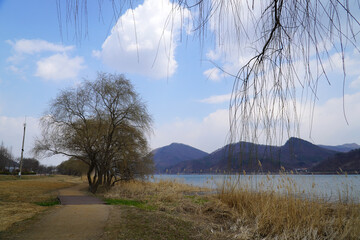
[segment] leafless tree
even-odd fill
[[[151,118],[145,105],[135,91],[131,83],[121,75],[116,75],[100,73],[94,82],[86,81],[79,87],[62,91],[50,105],[47,115],[41,119],[43,132],[42,138],[36,141],[34,149],[35,154],[61,154],[81,160],[89,166],[87,176],[91,193],[96,191],[100,185],[110,187],[114,182],[123,177],[120,171],[123,167],[122,163],[126,160],[129,165],[135,161],[140,161],[148,152],[148,143],[145,136],[151,129]],[[149,173],[137,168],[131,168],[132,175]],[[152,160],[145,162],[140,166],[151,169]],[[131,158],[127,157],[129,152],[135,152],[139,154]]]
[[[17,165],[17,163],[15,162],[10,150],[4,146],[3,141],[0,146],[0,172],[8,172],[12,167],[14,170]]]
[[[358,51],[357,43],[360,27],[360,4],[359,0],[251,0],[174,0],[174,10],[169,16],[179,11],[185,13],[184,9],[191,13],[194,32],[198,34],[200,42],[207,40],[211,36],[217,45],[231,48],[233,43],[237,48],[241,49],[245,41],[247,49],[252,49],[250,58],[240,66],[236,73],[223,72],[234,77],[234,82],[230,107],[230,141],[235,142],[239,140],[250,140],[257,142],[260,135],[265,135],[268,142],[284,135],[299,135],[298,125],[300,116],[297,101],[305,98],[308,103],[312,112],[316,101],[318,84],[321,79],[330,82],[324,62],[328,60],[333,52],[337,52],[342,58],[343,81],[345,85],[346,73],[345,58],[346,50],[350,47]],[[67,0],[66,5],[66,20],[76,25],[78,34],[82,28],[81,18],[87,28],[87,0]],[[106,3],[112,4],[114,11],[114,17],[118,17],[124,6],[131,7],[137,1],[127,0],[116,0],[102,1],[98,0],[99,8]],[[344,107],[344,118],[347,119]]]

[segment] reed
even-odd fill
[[[139,182],[135,181],[119,184],[105,194],[105,198],[116,199],[129,199],[141,201],[152,207],[152,211],[162,211],[193,222],[194,225],[203,229],[200,234],[207,239],[346,239],[360,239],[360,204],[339,198],[337,202],[330,202],[316,197],[310,193],[311,198],[305,198],[298,185],[291,176],[281,173],[281,177],[265,176],[260,181],[251,181],[251,176],[242,175],[226,177],[222,182],[217,183],[216,193],[209,189],[195,187],[174,181]]]
[[[236,218],[234,228],[240,229],[244,224],[248,229],[252,229],[252,239],[260,239],[264,237],[278,239],[359,239],[360,233],[360,205],[354,202],[346,201],[340,197],[337,202],[331,202],[316,198],[314,194],[309,198],[304,198],[304,193],[299,191],[299,187],[290,176],[283,174],[278,179],[277,185],[273,182],[271,176],[266,176],[265,180],[257,182],[254,191],[254,186],[250,186],[250,181],[246,181],[244,177],[240,175],[226,179],[223,183],[218,186],[218,199],[229,207],[233,213],[233,218]],[[312,193],[306,193],[308,197]],[[236,222],[240,224],[236,227]]]

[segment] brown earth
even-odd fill
[[[68,205],[64,205],[58,206],[34,220],[30,222],[28,226],[24,227],[20,233],[14,233],[5,239],[18,240],[22,239],[33,240],[46,240],[51,239],[55,240],[59,239],[87,240],[98,239],[102,237],[109,214],[109,206],[102,204],[89,204],[73,205],[69,202]],[[85,201],[94,198],[86,193],[86,184],[81,184],[74,187],[61,190],[59,190],[59,195],[61,200],[61,196],[67,197],[68,196],[77,196],[77,199],[81,198]]]

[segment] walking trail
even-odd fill
[[[87,186],[86,184],[81,184],[74,187],[64,189],[59,191],[59,198],[62,205],[47,213],[40,219],[36,221],[22,233],[14,237],[14,240],[22,239],[33,240],[61,240],[65,239],[78,240],[86,240],[99,239],[103,234],[105,225],[109,215],[109,206],[105,205],[97,198],[87,195],[85,190]]]

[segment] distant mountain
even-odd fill
[[[265,172],[270,171],[272,172],[279,171],[282,166],[289,170],[309,169],[324,160],[333,156],[336,152],[331,150],[322,148],[304,140],[297,138],[290,138],[282,147],[275,146],[263,145],[246,142],[240,142],[236,144],[230,144],[210,154],[199,159],[177,163],[168,169],[173,173],[188,173],[211,172],[235,171],[238,172],[244,170],[248,172],[259,171]]]
[[[360,148],[360,145],[359,145],[355,143],[346,143],[348,144],[344,144],[335,146],[321,145],[317,145],[319,146],[323,148],[324,148],[335,151],[342,152],[348,152],[352,150]]]
[[[184,162],[204,157],[208,155],[208,153],[184,144],[176,143],[171,143],[173,144],[152,150],[156,171],[161,173],[166,172],[166,169],[180,162]]]
[[[334,156],[323,161],[318,164],[311,169],[314,172],[338,172],[342,171],[350,173],[360,172],[360,147],[359,149],[348,151],[350,152],[344,153],[338,153],[334,155]]]
[[[334,155],[336,151],[331,150],[320,147],[309,142],[298,138],[293,137],[288,140],[280,149],[280,159],[283,166],[287,169],[306,168],[310,168],[322,161]]]

